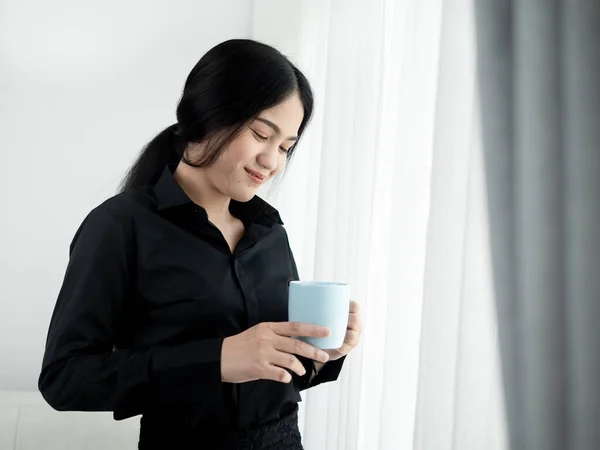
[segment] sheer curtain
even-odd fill
[[[316,96],[315,117],[283,181],[262,194],[281,211],[303,279],[348,281],[352,286],[353,296],[363,307],[365,330],[362,344],[349,358],[339,381],[306,392],[301,408],[301,423],[305,449],[451,449],[506,449],[503,410],[501,401],[486,216],[485,194],[481,163],[474,52],[472,3],[468,1],[418,0],[329,1],[317,0],[255,0],[252,37],[277,47],[295,61],[311,80]]]

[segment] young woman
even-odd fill
[[[256,195],[259,186],[281,173],[294,152],[312,114],[313,98],[307,78],[286,58],[272,47],[249,40],[231,40],[212,48],[189,73],[177,111],[177,121],[148,144],[124,180],[121,193],[98,206],[86,218],[71,243],[70,260],[50,324],[39,387],[46,401],[56,410],[113,411],[117,421],[142,413],[139,449],[302,449],[296,416],[300,390],[337,379],[346,354],[357,345],[362,330],[357,304],[352,302],[345,344],[341,349],[322,351],[291,336],[325,336],[329,331],[313,325],[287,322],[287,285],[299,277],[279,213]]]

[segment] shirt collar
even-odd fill
[[[198,208],[184,191],[174,177],[174,172],[177,166],[172,164],[166,166],[153,189],[157,204],[157,210],[161,210],[186,205]],[[231,213],[236,217],[243,221],[245,225],[253,223],[259,223],[270,227],[277,223],[284,225],[278,211],[258,196],[254,196],[249,202],[239,202],[232,199],[229,208]]]

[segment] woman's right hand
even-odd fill
[[[285,383],[289,383],[292,379],[288,369],[302,376],[305,372],[304,366],[295,355],[300,355],[319,362],[325,363],[329,357],[327,353],[307,343],[290,336],[296,336],[321,338],[329,335],[329,328],[304,323],[292,322],[261,323],[239,334],[224,339],[222,347],[221,362],[221,381],[232,383],[241,383],[261,379],[267,379]]]

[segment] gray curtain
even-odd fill
[[[478,59],[492,246],[501,354],[511,450],[600,450],[600,0],[476,0]]]

